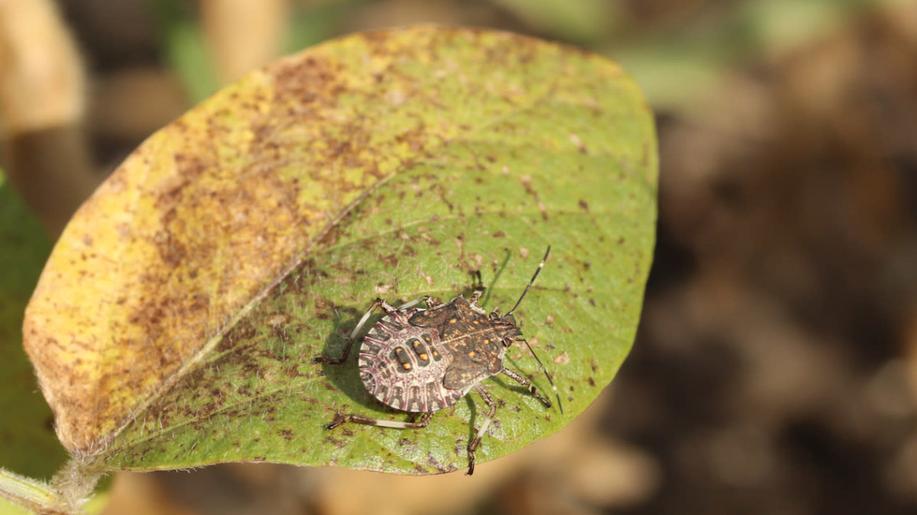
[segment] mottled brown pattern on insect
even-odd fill
[[[521,334],[515,326],[509,323],[505,323],[496,317],[492,318],[479,308],[460,296],[442,309],[450,313],[441,323],[440,328],[443,344],[452,356],[452,362],[443,377],[443,384],[448,389],[466,391],[476,383],[503,370],[503,363],[506,347],[502,342],[509,342]]]
[[[363,339],[358,361],[361,378],[368,392],[385,405],[407,412],[432,412],[452,405],[461,397],[460,392],[448,390],[442,385],[442,378],[451,361],[451,355],[443,350],[438,328],[414,326],[410,321],[412,315],[422,311],[416,307],[389,312],[373,326]]]

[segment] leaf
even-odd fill
[[[0,382],[3,386],[0,390],[0,451],[0,467],[33,477],[48,478],[64,461],[66,454],[51,429],[51,411],[39,392],[33,371],[22,348],[21,329],[24,309],[42,266],[50,250],[50,245],[41,226],[27,211],[21,200],[6,182],[0,171],[0,270]]]
[[[156,18],[160,41],[160,45],[164,50],[164,59],[175,72],[184,87],[189,98],[196,102],[206,98],[218,89],[220,83],[201,28],[195,20],[191,7],[181,0],[160,0],[152,4]]]
[[[280,61],[223,90],[144,142],[77,213],[53,251],[26,315],[26,344],[57,417],[59,437],[70,450],[104,468],[139,470],[181,468],[228,461],[265,461],[310,465],[330,464],[407,473],[435,473],[465,467],[464,445],[480,418],[470,400],[436,415],[425,431],[387,431],[370,427],[346,427],[331,433],[321,429],[338,410],[401,419],[372,401],[359,382],[353,357],[346,366],[321,368],[310,361],[317,353],[340,353],[343,338],[377,295],[397,303],[430,293],[449,299],[470,285],[469,271],[480,268],[491,287],[489,305],[508,309],[526,284],[548,243],[554,246],[553,258],[518,312],[524,331],[549,364],[565,397],[565,414],[544,407],[500,380],[487,383],[503,406],[479,453],[481,461],[504,455],[562,427],[592,402],[613,376],[632,344],[652,252],[656,189],[656,150],[652,117],[635,85],[613,64],[595,55],[511,34],[476,30],[421,27],[361,34],[333,41]],[[546,387],[530,355],[513,347],[508,361]]]
[[[354,8],[358,8],[362,0],[327,0],[306,4],[294,5],[288,22],[289,28],[284,38],[283,48],[288,52],[297,51],[320,42],[334,35],[338,29],[353,12]]]
[[[870,0],[813,0],[806,2],[791,0],[752,0],[729,4],[675,26],[668,24],[653,30],[641,31],[640,35],[625,42],[607,42],[602,52],[623,64],[637,81],[652,105],[658,110],[667,112],[696,110],[703,99],[715,95],[716,86],[722,83],[732,69],[746,67],[749,62],[772,60],[829,37],[831,33],[848,24],[850,19],[883,3]]]
[[[490,0],[495,4],[509,11],[531,26],[571,41],[586,42],[595,41],[604,37],[611,33],[620,15],[620,8],[616,3],[599,0]]]

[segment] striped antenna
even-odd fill
[[[548,258],[552,247],[548,245],[545,253],[542,259],[529,282],[513,307],[506,315],[507,316],[514,312],[518,307],[540,273]],[[545,375],[555,394],[560,412],[563,414],[563,407],[558,390],[552,378],[543,363],[527,340],[522,339],[528,349],[533,356]]]
[[[513,307],[506,315],[512,314],[520,304],[523,299],[535,281],[544,266],[547,259],[550,253],[551,247],[549,244],[543,258],[538,266],[535,271],[531,279],[527,285],[519,298]]]

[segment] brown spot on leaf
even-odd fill
[[[570,141],[578,150],[581,154],[586,154],[588,150],[585,144],[579,136],[572,132],[569,136]]]

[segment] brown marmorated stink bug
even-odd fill
[[[314,362],[339,365],[345,362],[358,335],[377,307],[384,311],[384,316],[374,324],[363,338],[358,361],[360,376],[368,392],[385,406],[417,415],[408,422],[375,419],[359,415],[337,413],[326,429],[333,429],[347,422],[397,429],[418,429],[426,427],[434,412],[453,405],[473,389],[479,394],[487,406],[487,414],[475,435],[467,444],[468,476],[474,472],[475,452],[495,415],[497,405],[482,383],[487,378],[501,373],[523,386],[548,409],[552,402],[533,385],[525,375],[504,366],[504,357],[511,344],[517,341],[524,342],[543,370],[556,395],[557,390],[544,365],[523,337],[512,314],[536,280],[550,253],[549,245],[543,259],[512,309],[503,316],[496,309],[489,314],[476,304],[485,290],[477,273],[477,284],[468,300],[460,295],[445,304],[429,295],[396,308],[377,298],[352,331],[340,357],[318,356]]]

